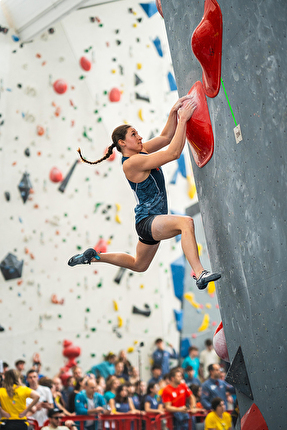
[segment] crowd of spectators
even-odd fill
[[[172,345],[167,344],[171,351],[165,350],[163,340],[158,338],[155,342],[155,350],[152,356],[151,378],[147,381],[140,380],[139,370],[128,361],[125,351],[120,351],[117,357],[114,353],[108,353],[103,361],[84,373],[79,366],[72,368],[71,376],[62,383],[61,373],[52,378],[41,373],[41,363],[37,362],[25,373],[25,360],[18,360],[15,364],[15,368],[9,370],[9,365],[3,362],[2,387],[0,391],[0,415],[5,423],[5,430],[27,429],[27,416],[37,420],[40,427],[45,425],[44,429],[77,429],[77,423],[68,419],[64,426],[60,426],[60,417],[65,416],[86,415],[85,430],[95,430],[95,422],[87,417],[104,413],[118,415],[130,413],[137,414],[149,413],[162,414],[169,411],[173,416],[174,428],[183,430],[188,429],[191,421],[193,429],[231,430],[236,418],[236,412],[232,416],[225,411],[235,411],[236,400],[234,388],[225,381],[226,371],[215,352],[211,340],[206,340],[206,348],[200,353],[196,346],[189,347],[189,355],[185,358],[180,367],[169,368],[171,358],[178,359],[177,354]],[[199,424],[202,420],[194,414],[207,415],[204,424]],[[19,427],[20,422],[23,427]]]

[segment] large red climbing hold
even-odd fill
[[[193,33],[191,41],[191,44],[194,54],[200,63],[203,71],[202,78],[204,90],[207,96],[212,98],[217,96],[220,88],[221,70],[222,40],[222,15],[220,7],[216,0],[205,0],[204,13],[203,18]]]
[[[64,94],[67,90],[68,86],[65,80],[61,79],[57,79],[53,84],[53,87],[56,93],[57,92],[59,94]]]
[[[92,65],[89,59],[83,56],[80,59],[80,66],[81,66],[83,70],[88,71],[90,71],[92,66]]]
[[[264,418],[261,413],[259,409],[255,403],[252,404],[252,405],[242,418],[241,421],[241,430],[268,430],[268,428]]]
[[[213,337],[213,343],[214,349],[217,354],[221,359],[225,361],[230,362],[227,347],[225,335],[224,333],[222,321],[221,322],[217,328]]]
[[[200,168],[206,165],[213,155],[214,145],[214,138],[207,102],[202,83],[198,80],[188,93],[192,95],[197,107],[189,121],[187,123],[187,127],[186,136],[189,142],[195,162]]]

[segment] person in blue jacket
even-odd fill
[[[159,338],[155,340],[156,350],[152,353],[153,364],[156,365],[161,366],[162,371],[162,375],[168,374],[170,370],[169,361],[171,359],[176,359],[179,357],[178,356],[175,350],[171,344],[168,344],[169,347],[172,348],[173,352],[171,353],[165,350],[164,351],[164,346],[163,339]]]
[[[202,384],[202,388],[201,403],[203,407],[208,410],[212,410],[212,400],[217,397],[220,397],[224,402],[227,411],[227,401],[233,402],[231,394],[235,394],[235,390],[233,386],[224,381],[220,379],[221,372],[219,364],[212,364],[208,366],[208,369],[210,377]]]
[[[96,365],[91,368],[90,373],[94,374],[96,377],[101,376],[102,376],[106,379],[107,379],[109,375],[113,375],[115,373],[115,369],[116,355],[112,353],[110,353],[106,356],[104,361]]]
[[[76,415],[96,415],[104,412],[106,404],[104,397],[96,391],[97,387],[95,380],[93,378],[89,378],[85,384],[85,389],[78,393],[75,398],[75,409]],[[85,423],[85,430],[97,430],[97,422],[93,420],[86,420]]]

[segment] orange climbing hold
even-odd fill
[[[198,80],[188,93],[192,95],[197,106],[191,118],[187,123],[187,127],[186,136],[189,142],[194,159],[198,167],[202,167],[207,164],[213,155],[214,147],[214,138],[207,102],[202,83]]]
[[[202,20],[193,33],[191,41],[191,46],[194,54],[200,63],[203,71],[202,78],[204,90],[207,96],[212,98],[217,96],[220,88],[221,70],[222,42],[222,15],[220,7],[216,0],[205,0],[204,13]]]

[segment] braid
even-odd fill
[[[77,151],[78,152],[82,161],[89,164],[97,164],[105,160],[111,156],[113,152],[114,147],[116,147],[116,143],[115,145],[114,143],[108,147],[108,150],[104,157],[96,161],[90,161],[86,159],[82,156],[81,150],[79,147]]]

